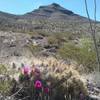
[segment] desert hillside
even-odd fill
[[[72,11],[65,9],[58,4],[54,3],[46,6],[41,6],[33,11],[27,13],[23,15],[17,15],[9,14],[4,12],[0,12],[0,100],[100,100],[100,76],[98,72],[98,65],[93,40],[91,37],[91,32],[89,23],[88,18],[76,14]],[[33,69],[38,69],[39,78],[43,84],[42,92],[38,94],[38,98],[35,94],[35,88],[33,87],[35,79],[37,78],[33,72]],[[96,22],[96,40],[98,48],[100,48],[100,22]],[[51,81],[50,94],[46,96],[43,91],[44,85],[47,81]],[[22,72],[21,68],[23,68],[26,66],[30,69],[29,73],[25,76]],[[93,27],[95,21],[91,20]],[[82,95],[85,99],[80,99]],[[28,76],[28,80],[24,77]]]

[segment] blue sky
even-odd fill
[[[6,12],[14,14],[22,14],[32,11],[37,8],[41,5],[46,5],[50,4],[54,2],[59,4],[67,9],[72,10],[74,13],[79,14],[83,16],[87,16],[86,13],[85,9],[84,0],[0,0],[0,11]],[[94,10],[93,0],[87,0],[88,2],[88,6],[90,15],[93,20]],[[99,20],[100,22],[100,15],[99,10],[100,0],[96,0],[97,2],[97,20]]]

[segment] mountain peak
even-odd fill
[[[60,7],[60,5],[56,3],[52,3],[51,6],[58,7]]]
[[[46,16],[46,17],[51,17],[53,15],[53,16],[58,17],[59,16],[65,15],[66,16],[66,15],[73,15],[74,13],[71,11],[66,9],[66,8],[64,8],[58,4],[56,3],[52,3],[53,4],[47,5],[47,6],[41,6],[38,9],[35,10],[26,14],[31,15],[31,16],[37,16],[38,15],[38,16]],[[57,14],[57,15],[56,14]],[[55,16],[56,15],[56,16]]]
[[[60,8],[62,8],[60,5],[56,3],[52,3],[52,4],[44,6],[40,6],[39,9],[51,9],[51,8],[53,9],[57,8],[55,9]]]

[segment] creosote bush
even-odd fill
[[[75,60],[78,64],[83,66],[84,67],[84,71],[90,72],[95,70],[96,66],[97,66],[96,57],[95,51],[93,49],[90,45],[87,44],[89,43],[85,44],[87,43],[83,44],[81,45],[83,46],[76,45],[73,43],[65,43],[59,50],[58,48],[58,53],[57,51],[58,55],[59,55],[64,59],[70,59]]]
[[[1,64],[0,65],[0,76],[1,74],[0,79],[0,93],[4,94],[8,94],[9,89],[10,91],[11,84],[11,80],[8,80],[10,79],[8,74],[7,76],[7,70],[6,66],[5,66]]]
[[[0,74],[5,74],[7,71],[6,67],[4,65],[0,64]]]

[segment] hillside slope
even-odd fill
[[[71,11],[66,9],[55,3],[53,3],[53,4],[45,6],[41,6],[37,9],[31,12],[27,13],[23,15],[14,15],[1,12],[0,13],[0,29],[3,30],[7,30],[21,32],[34,32],[32,31],[45,32],[49,33],[58,32],[68,32],[85,33],[89,33],[89,29],[88,31],[89,26],[88,19],[79,15],[78,15]],[[99,26],[99,22],[97,26],[97,30],[99,30],[100,24]]]
[[[37,54],[40,55],[42,55],[41,54],[46,56],[49,55],[56,55],[57,51],[60,47],[60,53],[65,52],[67,52],[65,50],[66,48],[63,49],[64,44],[69,43],[73,43],[80,46],[82,44],[80,40],[84,40],[84,42],[88,41],[92,44],[92,40],[85,37],[90,34],[90,28],[89,24],[88,19],[79,15],[75,14],[75,13],[60,6],[59,4],[53,3],[53,4],[45,6],[41,6],[37,9],[31,12],[27,13],[23,15],[15,15],[2,12],[0,12],[0,30],[4,30],[2,31],[0,31],[0,54],[1,62],[3,62],[2,59],[7,59],[10,57],[18,57],[25,56],[26,58],[26,54],[29,57],[35,53],[38,52]],[[97,22],[96,33],[98,33],[99,35],[100,26],[99,22]],[[28,34],[23,34],[23,33],[27,33]],[[86,38],[85,40],[82,38]],[[5,31],[7,32],[2,32]],[[13,32],[8,32],[11,31]]]

